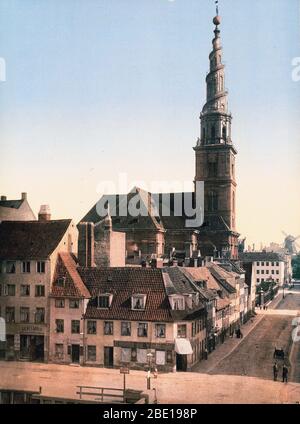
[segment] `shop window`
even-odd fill
[[[121,362],[128,363],[131,361],[132,351],[131,353],[131,348],[121,348]]]
[[[139,363],[146,364],[147,362],[147,349],[137,349],[137,362]]]
[[[159,365],[165,365],[166,363],[166,352],[164,351],[158,351],[157,349],[156,354],[156,364]]]

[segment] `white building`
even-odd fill
[[[270,252],[248,252],[240,254],[240,260],[244,263],[252,263],[252,275],[257,284],[261,284],[263,282],[272,280],[281,286],[283,285],[286,280],[286,263],[284,255],[278,253]]]

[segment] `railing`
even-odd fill
[[[79,399],[82,399],[83,396],[96,396],[95,400],[96,400],[102,403],[125,403],[125,393],[123,389],[111,388],[104,387],[82,386],[78,386],[76,387],[80,389],[75,393],[79,395]]]

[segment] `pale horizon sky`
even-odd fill
[[[41,204],[50,204],[53,218],[73,218],[77,223],[101,196],[97,189],[102,181],[118,181],[119,173],[127,173],[130,187],[137,181],[145,181],[146,188],[151,188],[151,182],[159,180],[189,182],[192,188],[195,162],[193,147],[199,135],[199,115],[205,100],[205,79],[214,27],[212,21],[215,11],[214,0],[53,0],[49,1],[27,0],[0,0],[0,56],[6,61],[6,81],[0,83],[0,194],[19,199],[21,191],[25,191],[36,215]],[[226,69],[226,83],[229,93],[229,107],[233,115],[233,142],[237,149],[237,227],[242,236],[247,238],[246,245],[283,241],[282,230],[296,236],[300,234],[300,200],[299,191],[300,169],[300,82],[292,81],[292,59],[300,56],[300,0],[220,0],[221,33]]]

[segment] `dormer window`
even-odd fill
[[[133,295],[132,298],[132,310],[143,310],[145,309],[146,299],[146,295]]]
[[[110,294],[100,294],[102,295],[98,295],[97,300],[97,307],[103,309],[107,309],[111,306],[112,298],[113,296]]]
[[[65,277],[61,277],[57,279],[56,284],[57,287],[64,287],[65,285]]]
[[[174,296],[170,298],[171,302],[171,305],[173,310],[184,310],[185,308],[185,301],[183,297],[181,296]]]

